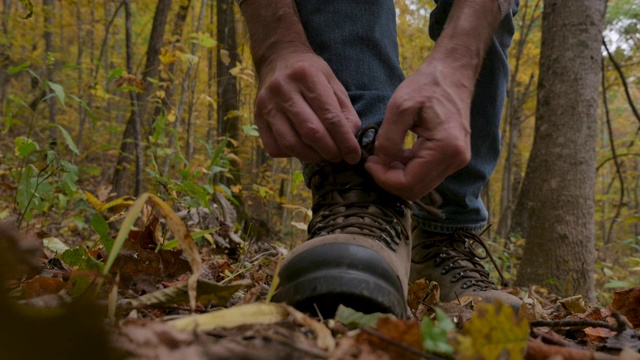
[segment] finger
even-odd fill
[[[287,102],[283,110],[289,119],[296,119],[291,121],[293,127],[297,133],[299,138],[309,147],[313,148],[318,153],[326,160],[337,162],[341,160],[340,152],[329,131],[321,121],[312,108],[308,105],[306,100],[300,94],[292,94],[291,100]]]
[[[331,86],[324,74],[319,74],[310,77],[308,80],[310,86],[303,89],[303,95],[311,108],[318,117],[323,126],[329,133],[339,152],[341,158],[349,163],[354,164],[360,160],[360,147],[355,136],[355,132],[359,126],[359,119],[349,101],[347,104],[348,95],[338,95],[335,87]],[[346,92],[340,84],[339,88]],[[354,125],[358,125],[356,129]]]
[[[434,163],[426,159],[418,158],[414,158],[405,165],[398,162],[394,162],[389,164],[377,156],[370,156],[365,164],[366,169],[380,186],[386,190],[394,194],[402,197],[408,200],[415,200],[420,198],[432,190],[442,182],[446,176],[441,176],[442,172],[430,166]],[[432,173],[429,169],[435,170]]]
[[[360,118],[352,104],[347,92],[340,82],[336,79],[331,84],[334,89],[336,98],[352,134],[357,134],[362,125]],[[354,164],[361,160],[361,149],[359,145],[353,153],[349,154],[347,150],[341,148],[341,154],[348,163]]]
[[[271,122],[265,120],[263,116],[256,116],[256,123],[266,151],[271,157],[295,157],[304,162],[314,163],[322,160],[323,158],[317,151],[306,144],[299,137],[288,118],[283,113],[272,113],[270,119]]]
[[[416,119],[419,107],[406,97],[394,94],[388,104],[384,119],[376,138],[375,149],[375,154],[388,161],[399,161],[404,158],[404,154],[403,147],[405,138],[408,132],[412,127]]]

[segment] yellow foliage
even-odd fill
[[[486,360],[499,359],[522,359],[526,348],[529,332],[528,320],[517,317],[512,307],[501,303],[488,304],[480,303],[473,318],[465,324],[461,335],[457,337],[458,345],[456,359],[482,359]]]

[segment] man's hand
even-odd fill
[[[502,17],[498,1],[491,0],[454,1],[443,30],[432,53],[418,70],[400,85],[390,100],[383,124],[377,136],[374,156],[369,157],[365,167],[380,186],[390,192],[410,200],[416,200],[431,191],[449,175],[465,166],[471,160],[470,129],[470,111],[475,83],[485,54],[494,31]],[[415,132],[419,138],[411,149],[402,149],[407,131]]]
[[[260,69],[260,86],[255,105],[255,120],[266,150],[272,157],[295,157],[303,161],[312,163],[327,160],[335,162],[345,161],[355,165],[360,159],[360,148],[355,135],[360,126],[360,120],[349,99],[347,92],[324,60],[311,51],[303,48],[290,48],[273,55]]]
[[[463,167],[469,162],[471,156],[469,119],[473,85],[445,61],[429,59],[417,71],[400,85],[390,100],[384,121],[377,136],[374,155],[369,157],[365,167],[380,186],[393,193],[409,200],[415,200],[432,190],[449,175]],[[403,149],[404,139],[409,130],[420,136],[411,149]]]

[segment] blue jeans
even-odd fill
[[[393,0],[351,0],[347,1],[305,0],[295,0],[301,21],[311,45],[316,53],[328,63],[349,94],[352,103],[364,126],[374,124],[381,125],[388,101],[397,87],[405,78],[399,63],[395,11]],[[480,195],[482,188],[495,168],[500,153],[500,123],[509,75],[507,52],[514,33],[513,16],[517,10],[517,3],[512,10],[512,15],[504,18],[494,36],[484,61],[476,86],[471,111],[471,138],[472,156],[469,164],[446,179],[436,190],[444,200],[439,208],[445,215],[444,219],[435,219],[420,209],[413,212],[414,220],[427,231],[446,232],[461,230],[477,232],[485,226],[488,214]],[[435,40],[441,32],[453,0],[440,0],[430,16],[429,36]],[[312,173],[314,166],[305,164],[305,175]]]

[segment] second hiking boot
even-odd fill
[[[430,281],[436,281],[440,287],[440,300],[444,302],[456,301],[464,296],[471,295],[475,296],[483,302],[489,302],[500,301],[518,309],[522,302],[516,297],[498,289],[494,282],[489,278],[489,273],[480,262],[488,257],[496,265],[481,237],[473,233],[461,231],[445,234],[434,233],[428,232],[418,227],[413,233],[413,245],[410,280],[411,282],[424,278]],[[479,245],[485,254],[480,253],[474,248]]]

